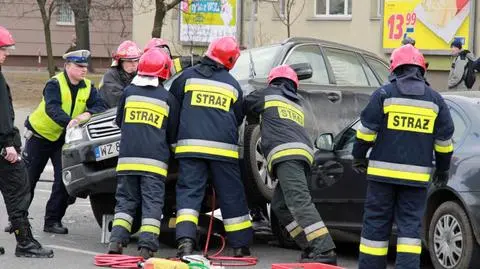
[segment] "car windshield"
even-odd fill
[[[281,50],[282,46],[280,45],[273,45],[271,46],[263,47],[246,50],[243,50],[233,69],[229,72],[238,80],[248,80],[250,77],[251,70],[250,61],[250,57],[253,61],[255,73],[257,78],[266,78],[272,67],[273,63],[277,56],[277,53]]]

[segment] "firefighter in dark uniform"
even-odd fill
[[[170,147],[176,138],[179,104],[173,95],[163,88],[162,82],[170,77],[171,59],[163,50],[156,48],[148,51],[140,58],[138,74],[133,80],[131,85],[126,88],[118,106],[116,121],[121,130],[120,152],[117,167],[117,177],[116,206],[109,247],[109,254],[122,254],[122,248],[128,244],[133,221],[138,208],[141,207],[142,218],[138,243],[139,255],[148,260],[159,247],[160,224],[164,202],[165,186],[165,180],[167,176]]]
[[[32,201],[36,184],[49,159],[53,162],[54,174],[54,181],[51,194],[46,206],[44,229],[45,232],[61,234],[68,234],[68,229],[62,226],[61,221],[71,200],[62,181],[62,164],[61,160],[62,148],[65,141],[65,130],[76,126],[88,120],[92,114],[103,112],[106,108],[104,103],[91,81],[85,78],[90,54],[89,50],[76,50],[63,55],[65,61],[65,71],[54,76],[47,82],[43,92],[43,97],[38,107],[30,114],[25,123],[27,131],[25,135],[26,141],[25,149],[23,153],[28,172],[28,176],[31,186]]]
[[[422,54],[409,43],[392,52],[390,70],[395,76],[391,83],[382,87],[374,92],[369,103],[361,114],[361,125],[357,131],[357,138],[352,152],[354,159],[352,168],[359,173],[366,173],[368,182],[364,213],[363,227],[360,246],[359,269],[384,269],[387,265],[387,255],[392,224],[395,220],[398,231],[396,269],[413,269],[420,268],[420,257],[422,246],[420,232],[430,178],[432,170],[433,152],[435,152],[435,173],[433,177],[434,184],[446,185],[453,149],[452,138],[454,127],[449,110],[441,95],[424,82],[425,60]],[[371,152],[367,160],[367,151],[371,148]]]
[[[144,49],[144,53],[150,49],[156,47],[164,49],[168,54],[172,60],[171,74],[172,76],[182,71],[187,68],[199,63],[201,59],[202,58],[196,55],[188,56],[183,56],[173,59],[170,48],[165,40],[164,40],[160,38],[152,38],[147,44]]]
[[[99,86],[99,92],[101,96],[105,101],[106,105],[110,108],[117,107],[117,106],[125,88],[129,85],[136,74],[138,65],[138,61],[142,53],[136,44],[133,41],[127,40],[120,44],[115,53],[113,59],[111,66],[104,75]]]
[[[34,239],[28,218],[28,209],[30,201],[30,190],[24,163],[20,156],[21,140],[19,131],[14,125],[15,114],[12,102],[12,97],[10,89],[0,69],[0,172],[0,190],[3,197],[11,225],[8,232],[14,233],[17,241],[15,253],[16,257],[35,257],[50,258],[54,255],[52,250],[43,248],[39,242]],[[0,68],[9,54],[9,50],[14,48],[15,42],[12,36],[8,30],[0,25]],[[0,254],[4,254],[4,249],[0,246]]]
[[[278,178],[279,182],[275,190],[272,202],[272,208],[282,224],[303,250],[301,262],[318,262],[336,265],[335,245],[326,227],[312,201],[308,187],[307,180],[313,160],[313,150],[312,143],[304,127],[305,117],[301,97],[297,94],[298,78],[294,70],[287,64],[273,68],[268,77],[269,86],[262,90],[257,90],[245,97],[245,110],[248,115],[260,115],[261,121],[261,146],[267,160],[269,171],[274,178]]]
[[[243,185],[240,174],[238,144],[238,129],[244,118],[243,107],[243,93],[237,81],[229,73],[241,53],[235,39],[230,37],[224,37],[211,42],[205,56],[199,65],[186,69],[172,84],[171,91],[179,101],[181,107],[179,128],[174,156],[179,160],[179,178],[177,182],[176,195],[177,212],[176,219],[176,236],[178,243],[178,256],[190,255],[195,247],[196,230],[199,213],[204,195],[208,176],[210,171],[219,201],[223,220],[229,243],[234,251],[234,256],[242,257],[250,255],[249,246],[253,233]]]

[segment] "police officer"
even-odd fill
[[[182,71],[187,68],[199,63],[201,59],[200,57],[196,55],[188,56],[183,56],[173,59],[170,48],[165,40],[164,40],[160,38],[152,38],[146,45],[144,49],[144,53],[150,49],[156,47],[164,49],[168,54],[172,60],[171,74],[172,76]]]
[[[24,163],[19,155],[21,146],[21,141],[19,131],[14,125],[14,112],[11,92],[0,68],[0,171],[0,190],[4,199],[11,226],[8,231],[15,234],[17,242],[15,253],[16,257],[35,257],[50,258],[54,255],[52,250],[44,249],[38,241],[36,241],[32,234],[28,218],[28,210],[30,199],[30,190]],[[9,50],[14,48],[15,42],[8,30],[0,26],[0,66],[3,64],[9,54]],[[0,254],[4,254],[4,249],[0,247]]]
[[[306,179],[313,161],[313,150],[312,143],[304,127],[305,117],[301,97],[297,94],[298,78],[294,70],[289,65],[282,65],[272,69],[268,77],[269,86],[265,89],[256,91],[245,97],[245,107],[247,114],[261,115],[261,146],[268,163],[268,168],[273,177],[278,178],[279,182],[275,190],[272,202],[272,208],[282,224],[303,250],[301,262],[318,262],[332,264],[336,264],[335,246],[329,233],[317,210],[312,202]]]
[[[382,87],[374,92],[369,103],[361,113],[361,124],[357,132],[357,138],[352,152],[354,159],[352,168],[359,173],[366,173],[368,182],[362,234],[360,246],[359,269],[373,269],[386,268],[389,241],[393,220],[398,227],[396,268],[404,269],[420,268],[420,256],[422,248],[420,231],[432,166],[433,151],[435,154],[436,171],[433,179],[433,183],[442,185],[446,183],[453,149],[452,138],[454,127],[449,110],[441,95],[424,82],[425,60],[422,54],[408,43],[392,52],[390,70],[396,78],[391,83]],[[371,152],[367,162],[366,153],[372,147]]]
[[[172,84],[171,91],[178,100],[181,106],[180,119],[175,155],[179,162],[179,178],[177,182],[176,197],[177,210],[176,221],[176,236],[178,243],[178,256],[190,255],[195,247],[196,230],[201,203],[204,197],[207,180],[210,170],[219,200],[225,228],[230,246],[234,249],[234,255],[239,257],[250,255],[249,246],[252,236],[251,222],[248,210],[244,189],[240,175],[238,145],[238,126],[242,123],[244,116],[242,107],[243,99],[243,93],[237,81],[229,74],[229,70],[233,67],[240,54],[239,46],[233,37],[224,37],[212,41],[205,55],[200,64],[185,70]]]
[[[65,71],[54,76],[47,82],[43,92],[43,97],[38,107],[28,117],[25,123],[27,129],[25,149],[23,153],[28,171],[28,175],[31,185],[31,195],[33,200],[35,186],[49,159],[51,160],[54,170],[54,181],[51,194],[46,206],[44,228],[45,232],[61,234],[68,234],[68,229],[64,227],[61,222],[70,200],[62,179],[62,166],[61,159],[62,149],[65,139],[65,129],[74,127],[88,120],[92,114],[102,112],[106,109],[103,101],[98,94],[92,82],[86,78],[89,54],[89,50],[76,50],[63,55],[65,61]]]
[[[142,220],[138,244],[139,250],[139,255],[148,260],[159,247],[158,237],[160,232],[160,224],[164,202],[165,184],[168,168],[168,162],[170,155],[170,147],[176,139],[179,103],[172,94],[163,88],[162,82],[170,77],[171,60],[167,53],[157,47],[145,53],[140,59],[138,74],[133,80],[131,85],[126,88],[119,104],[116,120],[117,125],[121,127],[121,143],[117,169],[117,179],[116,206],[109,248],[109,254],[122,254],[122,248],[128,244],[133,220],[138,207],[141,206]]]
[[[99,87],[99,92],[109,108],[115,107],[116,108],[123,93],[123,89],[129,85],[136,74],[138,65],[138,61],[141,55],[141,51],[137,45],[132,41],[126,40],[119,45],[114,55],[111,67],[106,72],[103,77]]]

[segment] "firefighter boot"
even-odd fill
[[[300,261],[302,263],[321,263],[333,265],[337,265],[337,257],[335,252],[333,249],[325,252],[321,252],[317,249],[313,248],[306,248],[302,253]]]
[[[4,231],[4,232],[9,233],[11,233],[12,227],[11,223],[9,222],[7,226],[5,226]]]
[[[6,254],[5,253],[5,249],[2,247],[0,247],[0,255]]]
[[[154,252],[148,248],[144,247],[140,247],[142,248],[139,248],[139,256],[143,257],[146,261],[147,260],[150,258],[154,257]]]
[[[248,247],[241,247],[239,248],[233,248],[233,256],[236,257],[242,257],[249,256],[251,255],[250,250]]]
[[[17,243],[15,254],[18,257],[44,258],[52,258],[54,255],[53,250],[44,248],[42,246],[33,236],[29,224],[23,224],[14,231]]]
[[[194,251],[195,246],[195,242],[193,239],[185,237],[178,240],[178,244],[177,255],[178,258],[185,256],[192,255]]]
[[[122,254],[123,252],[123,247],[122,243],[118,242],[110,242],[108,248],[108,254]]]

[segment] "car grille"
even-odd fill
[[[87,129],[89,137],[92,139],[96,139],[114,136],[120,134],[120,130],[116,125],[114,122],[115,118],[116,117],[108,117],[95,122],[93,122],[87,125]]]

